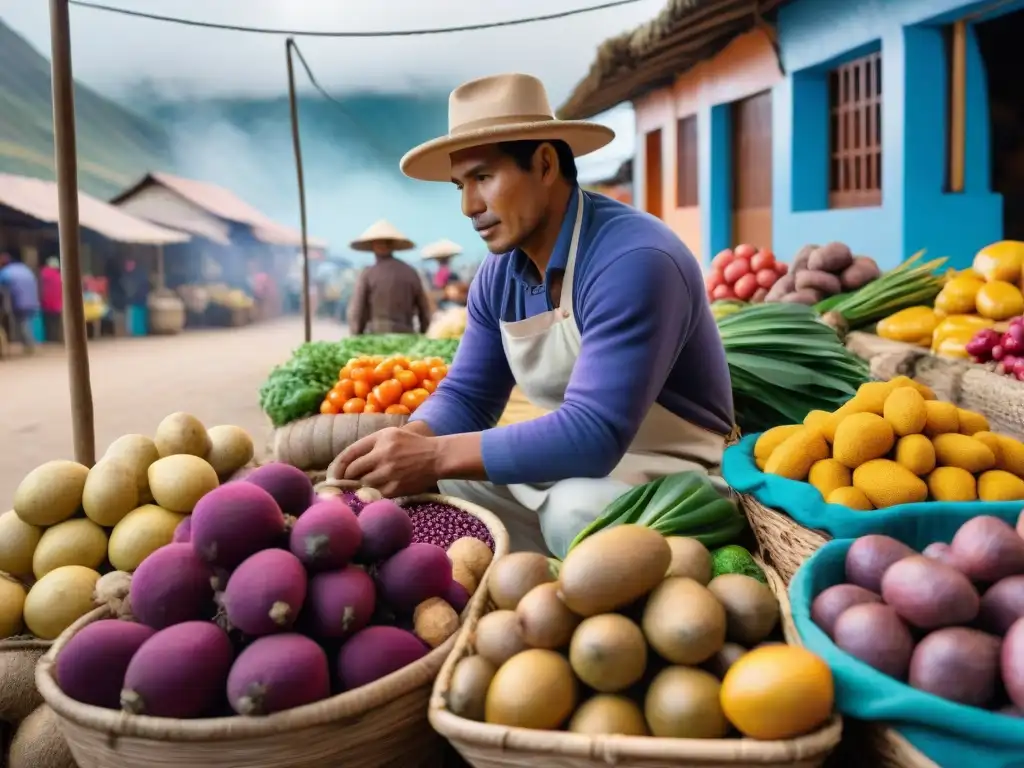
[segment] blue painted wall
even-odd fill
[[[799,0],[780,9],[777,25],[783,67],[788,76],[773,89],[773,235],[775,251],[788,257],[806,243],[838,240],[849,244],[855,252],[871,255],[886,269],[924,247],[931,256],[949,256],[951,266],[966,266],[980,246],[1002,237],[1001,198],[989,190],[989,140],[987,98],[984,69],[973,32],[969,32],[967,70],[967,157],[965,189],[960,193],[944,193],[946,166],[947,65],[940,24],[946,24],[981,5],[960,0]],[[882,203],[879,207],[831,210],[827,208],[828,150],[827,71],[841,62],[880,49],[883,81],[882,128]],[[1024,3],[1020,0],[999,10],[1005,13]]]

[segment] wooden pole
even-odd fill
[[[95,435],[81,270],[74,98],[69,11],[69,0],[50,0],[52,90],[55,157],[59,210],[59,241],[63,299],[63,328],[68,364],[75,460],[91,468],[95,460]]]
[[[286,43],[286,55],[289,91],[290,118],[298,184],[302,246],[302,267],[303,271],[302,288],[302,305],[304,317],[304,340],[310,343],[312,335],[312,317],[310,295],[310,277],[307,230],[307,223],[304,178],[298,117],[298,110],[293,60],[293,49],[295,45],[293,38],[287,38]]]

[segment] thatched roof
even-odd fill
[[[654,20],[602,43],[589,72],[558,111],[561,119],[585,119],[667,84],[698,63],[715,55],[737,36],[763,23],[763,17],[787,0],[670,0]]]

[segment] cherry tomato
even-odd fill
[[[429,378],[427,378],[420,383],[420,388],[425,389],[428,393],[432,393],[437,389],[438,382],[435,381]]]
[[[775,261],[773,253],[769,250],[760,250],[750,258],[750,267],[753,272],[757,272],[767,268],[773,268]]]
[[[448,372],[447,366],[443,364],[432,367],[430,370],[430,378],[435,381],[440,381],[444,379]]]
[[[775,270],[779,276],[783,276],[788,273],[789,268],[787,263],[783,262],[776,261],[774,265]]]
[[[326,400],[336,407],[340,409],[349,398],[350,400],[350,396],[346,396],[343,392],[335,388],[328,393]]]
[[[759,287],[767,289],[771,288],[778,279],[780,277],[773,267],[769,267],[759,270],[756,274],[756,279]]]
[[[739,278],[750,272],[750,266],[748,258],[736,257],[723,271],[723,277],[726,284],[730,285],[734,285]]]
[[[338,414],[338,409],[329,399],[325,399],[321,404],[319,409],[321,414],[329,415]]]
[[[712,270],[705,278],[705,286],[707,291],[711,292],[719,285],[723,284],[724,280],[722,273],[718,270]]]
[[[339,380],[351,379],[351,364],[347,364],[339,370],[338,377]]]
[[[748,302],[758,288],[756,276],[748,272],[737,280],[733,288],[736,298]]]
[[[410,371],[416,375],[418,380],[422,380],[429,377],[429,370],[431,366],[425,360],[415,360],[417,361],[412,361],[408,367]]]
[[[368,402],[365,407],[363,411],[364,415],[365,414],[381,413],[381,409],[372,404]]]
[[[404,368],[408,368],[411,362],[404,356],[399,355],[388,358],[387,362],[394,366],[398,366]]]
[[[347,395],[346,399],[350,398],[354,396],[354,390],[355,382],[348,378],[340,380],[335,386],[334,389],[342,392]]]
[[[383,406],[377,397],[375,392],[371,392],[366,398],[366,402],[367,408],[371,407],[375,409],[375,412],[379,412],[383,410]]]
[[[393,366],[387,362],[382,362],[375,367],[372,372],[372,382],[375,384],[380,384],[393,377]]]
[[[358,414],[363,412],[366,405],[365,399],[354,397],[345,402],[341,410],[346,414]]]
[[[731,263],[735,256],[731,249],[725,249],[716,254],[711,263],[712,270],[722,271]]]
[[[735,294],[731,286],[722,284],[713,290],[712,297],[715,300],[723,300],[736,298]]]
[[[400,415],[410,415],[411,413],[410,409],[401,404],[395,404],[388,406],[385,410],[385,414]]]
[[[370,394],[372,387],[368,382],[361,380],[353,382],[353,396],[364,399]]]
[[[355,366],[350,369],[350,378],[355,382],[363,382],[370,383],[372,380],[372,369],[367,367],[359,366]]]
[[[430,392],[423,388],[418,388],[404,393],[401,397],[401,404],[413,411],[423,403],[430,394]]]
[[[734,250],[736,258],[744,258],[749,260],[758,250],[755,246],[748,244],[739,244]]]
[[[430,367],[435,367],[439,366],[446,365],[445,361],[439,357],[432,357],[430,358],[426,358],[425,361]]]
[[[385,409],[389,406],[398,403],[404,391],[404,388],[401,382],[395,379],[390,379],[375,387],[374,392],[378,401]]]
[[[419,383],[420,379],[412,370],[402,369],[395,374],[395,379],[400,382],[404,390],[409,390],[415,388]]]

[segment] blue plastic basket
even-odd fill
[[[148,308],[144,305],[131,305],[127,307],[126,316],[126,328],[128,336],[144,336],[148,334]]]

